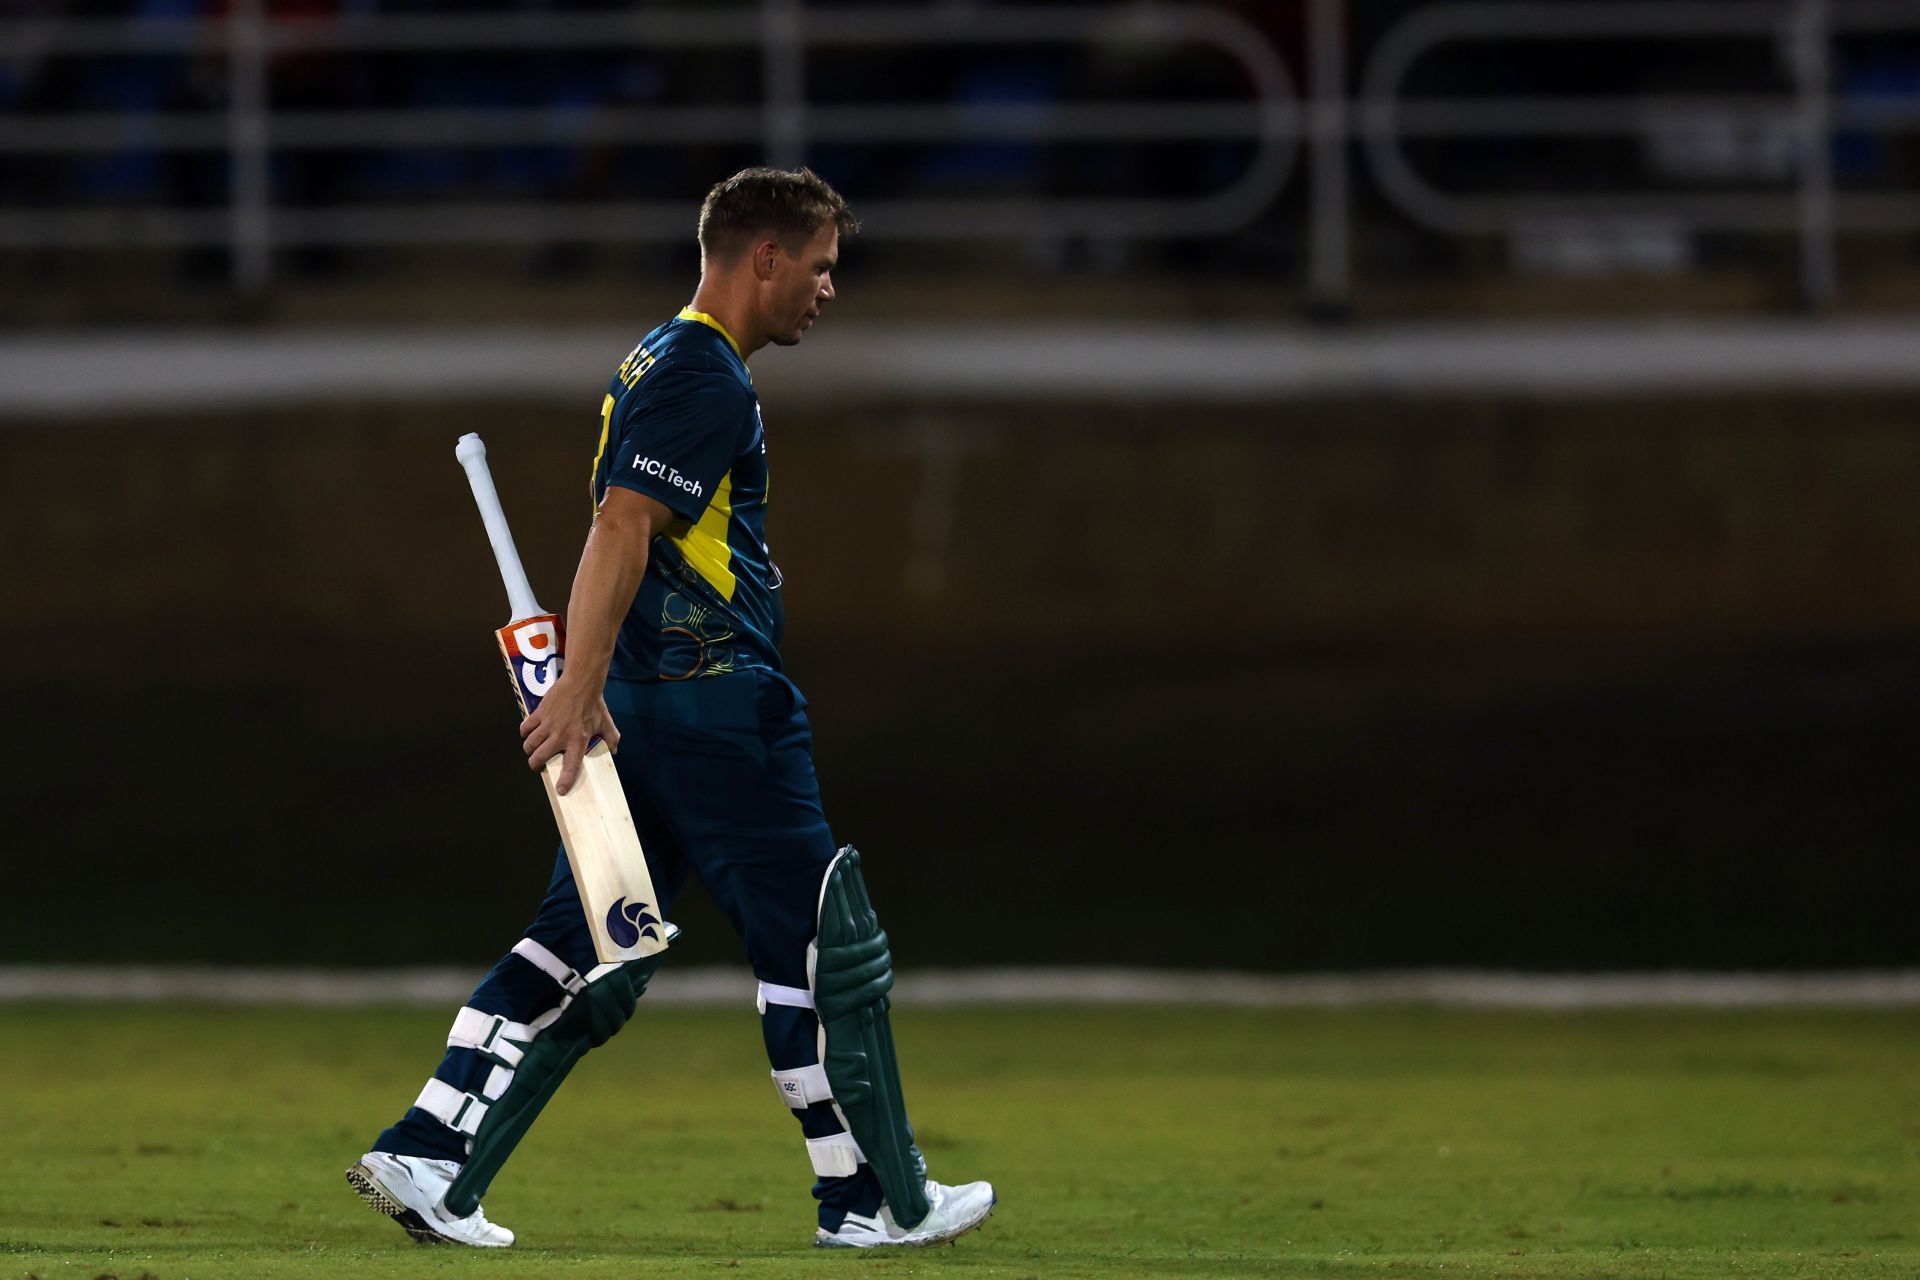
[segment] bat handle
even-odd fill
[[[509,600],[513,620],[536,616],[544,612],[536,601],[513,539],[486,461],[486,449],[478,433],[468,433],[459,439],[454,454],[465,472],[484,523]]]

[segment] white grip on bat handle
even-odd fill
[[[544,612],[536,601],[510,531],[486,461],[486,449],[478,434],[468,433],[459,439],[455,451],[456,459],[465,471],[478,506],[509,598],[513,621],[535,616]]]

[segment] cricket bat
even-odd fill
[[[599,960],[605,964],[635,960],[665,951],[669,940],[637,832],[606,741],[595,737],[584,758],[578,778],[566,796],[556,790],[564,759],[556,754],[543,766],[543,783],[573,873]],[[477,433],[461,436],[455,451],[478,505],[509,598],[511,621],[495,633],[523,716],[531,714],[560,676],[564,660],[564,628],[558,616],[544,611],[536,601],[508,527],[487,463],[485,447]]]

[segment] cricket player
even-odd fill
[[[712,188],[699,214],[702,277],[691,305],[646,336],[620,364],[604,398],[591,486],[597,510],[571,590],[565,670],[521,729],[531,767],[562,755],[561,792],[568,790],[595,735],[609,742],[664,910],[692,874],[739,931],[756,978],[763,1035],[779,1099],[797,1118],[815,1176],[816,1247],[912,1246],[948,1240],[980,1225],[996,1200],[988,1182],[949,1187],[929,1179],[904,1107],[886,1009],[892,961],[867,899],[857,852],[836,846],[821,807],[803,696],[781,671],[781,577],[765,542],[769,458],[759,402],[745,359],[766,344],[797,345],[833,298],[840,239],[858,229],[843,198],[810,170],[747,169]],[[533,924],[483,980],[452,1023],[445,1055],[415,1102],[347,1173],[354,1190],[420,1241],[503,1247],[515,1238],[481,1212],[479,1197],[574,1063],[628,1021],[660,957],[600,966],[564,853]]]

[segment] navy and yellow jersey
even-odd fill
[[[632,489],[664,504],[676,518],[652,542],[646,574],[617,638],[609,676],[629,680],[683,680],[754,668],[778,669],[783,616],[779,573],[764,544],[768,470],[758,398],[736,342],[713,317],[689,309],[647,335],[619,366],[603,402],[600,440],[591,484],[596,510],[610,485]]]

